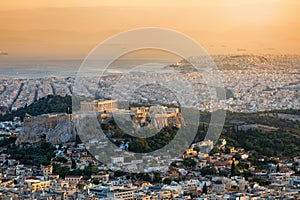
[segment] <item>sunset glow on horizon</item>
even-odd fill
[[[149,1],[140,1],[134,0],[127,2],[121,0],[109,1],[99,1],[93,0],[83,1],[75,0],[57,1],[40,1],[36,0],[22,1],[13,0],[1,2],[0,13],[0,51],[8,52],[10,58],[24,57],[29,58],[43,58],[47,59],[58,58],[83,58],[98,44],[107,38],[120,32],[143,27],[161,27],[175,30],[195,39],[211,54],[251,54],[255,53],[276,54],[300,54],[299,44],[300,40],[300,2],[296,0],[244,0],[240,1],[234,0],[223,1],[219,0],[203,1],[191,0],[188,4],[178,0],[172,1],[161,1],[157,0]]]

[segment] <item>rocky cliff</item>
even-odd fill
[[[36,117],[28,118],[24,118],[24,126],[22,132],[18,136],[17,141],[16,139],[16,144],[29,143],[49,142],[53,144],[58,144],[70,142],[75,141],[76,135],[73,129],[72,120],[71,115],[65,114],[49,114],[45,115],[41,115]]]

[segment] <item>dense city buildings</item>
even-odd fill
[[[241,148],[234,148],[230,151],[223,151],[228,147],[225,139],[220,139],[216,149],[218,149],[218,153],[203,154],[193,149],[187,149],[186,153],[177,160],[167,169],[163,169],[150,173],[150,179],[146,178],[139,179],[135,178],[137,175],[120,175],[107,169],[88,154],[82,145],[78,146],[67,144],[57,148],[54,151],[55,155],[52,159],[52,164],[48,165],[33,166],[29,166],[21,164],[16,160],[10,159],[9,155],[1,154],[1,186],[0,193],[2,199],[11,198],[16,198],[29,199],[33,197],[40,199],[96,199],[100,198],[115,199],[214,199],[238,199],[285,198],[299,198],[299,185],[300,181],[299,176],[295,174],[295,170],[298,170],[299,166],[293,169],[290,167],[299,162],[299,157],[295,157],[290,159],[275,157],[266,164],[267,168],[261,169],[251,166],[248,157],[253,155],[253,151],[246,151]],[[54,169],[58,164],[74,170],[88,170],[92,164],[94,173],[88,176],[66,174],[62,176],[55,174]],[[195,160],[195,164],[190,166],[184,164],[187,159]],[[246,169],[252,172],[245,178],[241,172]],[[236,166],[240,175],[234,175],[233,166]],[[113,158],[116,162],[124,163],[124,159]],[[154,180],[153,173],[159,180],[161,181]],[[246,165],[249,167],[241,168]],[[197,144],[201,146],[206,144]]]
[[[171,92],[166,88],[160,88],[148,86],[138,91],[131,91],[135,84],[132,80],[143,80],[155,83],[163,80],[171,82],[168,85],[179,85],[178,80],[183,79],[187,79],[194,88],[195,93],[190,95],[190,97],[182,100],[181,105],[192,106],[201,110],[205,110],[209,111],[217,109],[223,109],[235,112],[254,112],[283,109],[296,109],[300,107],[299,98],[300,93],[299,76],[299,67],[300,60],[299,56],[287,56],[289,57],[268,55],[258,56],[243,56],[215,56],[214,60],[218,68],[221,79],[227,92],[227,99],[212,105],[205,81],[201,76],[212,76],[209,71],[203,74],[197,72],[175,73],[137,73],[127,74],[128,83],[119,86],[118,96],[122,97],[126,96],[126,100],[130,102],[149,102],[163,104],[170,104],[177,100]],[[70,77],[66,78],[52,77],[40,79],[4,78],[0,79],[0,111],[3,113],[27,106],[40,98],[50,94],[55,94],[63,96],[73,94],[87,96],[94,98],[96,94],[100,94],[99,98],[113,99],[114,94],[114,88],[121,76],[120,74],[99,77],[98,76],[78,79],[76,91],[72,88],[74,84],[75,79]],[[177,93],[182,95],[186,95],[179,86]],[[90,102],[86,104],[93,110],[95,105],[92,106]],[[86,102],[82,102],[83,107]]]
[[[211,99],[200,73],[182,70],[190,63],[184,60],[171,67],[181,72],[177,74],[151,73],[133,73],[127,74],[131,82],[119,85],[119,97],[126,97],[130,105],[124,106],[121,100],[114,98],[113,90],[116,81],[120,79],[120,74],[102,76],[98,82],[91,78],[80,78],[75,92],[74,87],[75,78],[52,77],[47,78],[29,79],[4,77],[0,81],[0,111],[2,117],[11,117],[0,122],[0,199],[134,199],[138,200],[163,199],[277,199],[300,199],[300,159],[295,141],[299,139],[299,114],[293,114],[299,109],[300,81],[299,70],[300,60],[298,56],[272,56],[268,55],[258,56],[214,56],[215,61],[220,69],[220,74],[228,98],[211,103]],[[223,130],[221,137],[215,142],[209,139],[205,140],[198,135],[193,144],[188,147],[167,166],[162,155],[143,155],[137,158],[130,148],[144,147],[145,141],[133,145],[133,137],[123,137],[124,133],[115,127],[112,114],[128,117],[139,128],[176,130],[185,125],[185,120],[181,115],[181,106],[191,107],[208,114],[219,109],[227,110],[230,114],[229,119]],[[80,114],[90,115],[97,113],[100,124],[107,128],[107,134],[117,147],[113,152],[107,153],[109,143],[97,137],[88,138],[83,144],[74,125],[80,121]],[[188,94],[179,87],[177,92],[186,97],[180,101],[166,88],[158,88],[153,84],[133,92],[130,87],[137,84],[137,79],[155,83],[161,80],[167,80],[169,85],[176,85],[179,78],[186,78],[193,87],[195,94]],[[72,108],[77,108],[71,113],[71,105],[64,102],[61,109],[56,101],[53,106],[61,113],[42,113],[33,116],[28,113],[22,113],[21,109],[32,112],[30,105],[38,105],[40,100],[45,97],[46,106],[41,103],[40,110],[47,110],[55,94],[66,98],[71,94],[83,100]],[[111,164],[102,164],[90,151],[93,146],[97,148]],[[199,133],[207,132],[207,124],[205,120],[199,124]],[[89,132],[96,134],[93,124],[89,124]],[[156,140],[151,147],[161,143],[161,140]],[[144,167],[142,171],[137,170],[142,163]],[[290,147],[287,141],[292,141],[294,146]],[[275,151],[271,146],[281,147]],[[212,72],[206,72],[210,78]],[[283,137],[292,139],[283,141]],[[96,99],[93,94],[98,94]]]

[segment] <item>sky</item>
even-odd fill
[[[5,1],[1,0],[0,5],[0,51],[9,53],[8,58],[55,59],[82,59],[97,45],[112,35],[132,29],[146,27],[161,27],[176,30],[194,39],[210,54],[259,54],[263,53],[270,54],[300,54],[300,0],[190,0],[185,2],[180,0],[132,0],[128,1],[120,0],[37,0],[20,1],[16,0]]]

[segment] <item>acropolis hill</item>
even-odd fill
[[[108,120],[112,119],[114,114],[121,116],[129,116],[134,122],[137,127],[142,127],[146,126],[155,128],[160,129],[168,126],[180,128],[181,124],[184,122],[180,112],[179,108],[162,106],[158,105],[154,106],[149,106],[131,107],[127,109],[122,108],[118,105],[121,103],[116,100],[93,100],[95,101],[88,102],[84,101],[80,103],[80,108],[82,113],[93,112],[98,112],[102,123],[104,123]]]

